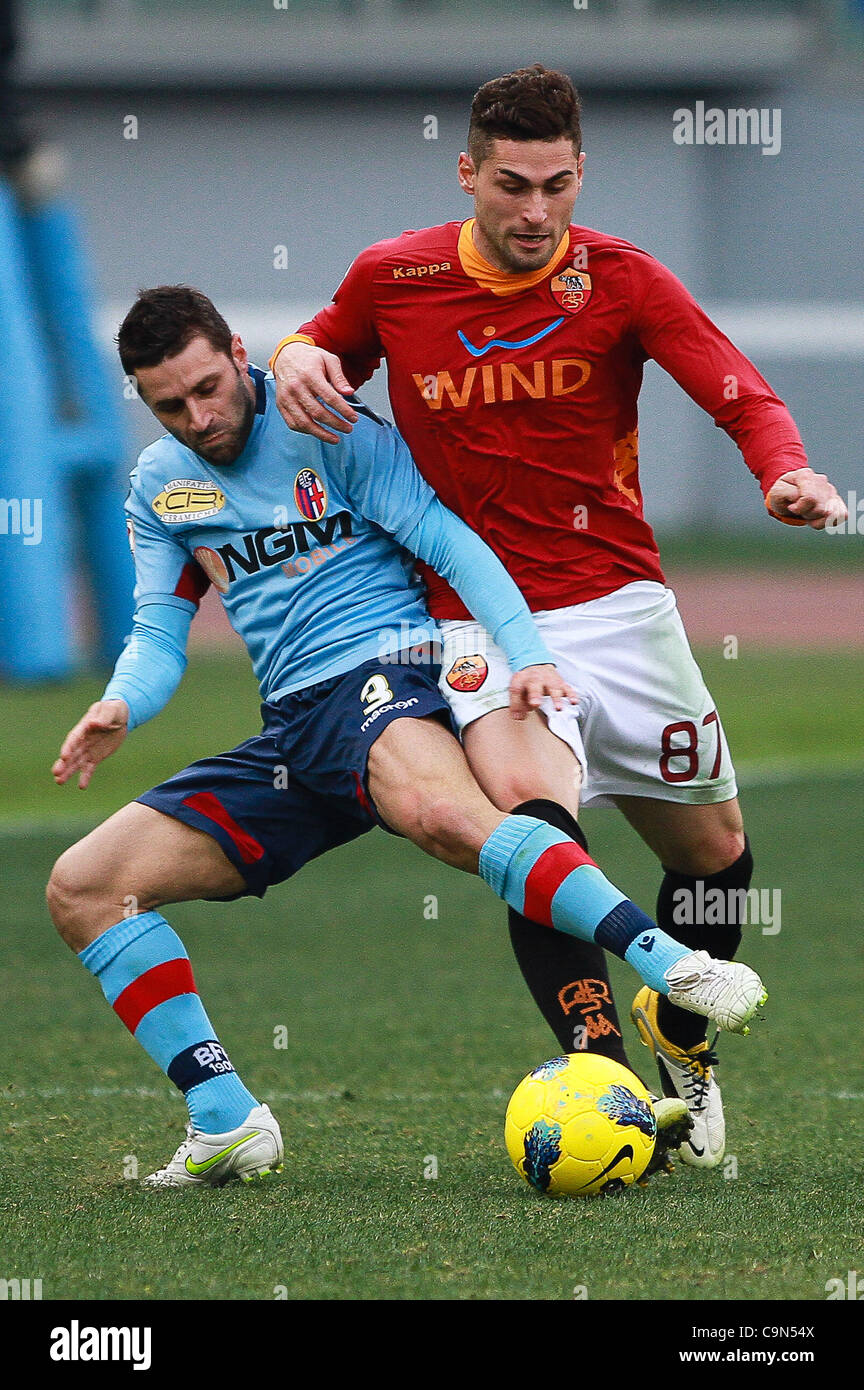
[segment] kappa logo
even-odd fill
[[[459,693],[470,693],[480,689],[488,675],[488,664],[481,654],[475,653],[460,658],[452,665],[445,678],[448,685]]]
[[[615,468],[613,481],[618,490],[635,506],[639,507],[638,478],[638,429],[634,429],[614,443],[614,454]]]
[[[438,263],[392,267],[392,275],[394,280],[402,280],[406,278],[417,279],[433,276],[441,272],[451,270],[451,261],[445,261]]]
[[[171,524],[183,523],[212,516],[224,508],[226,499],[222,489],[203,480],[178,479],[170,481],[151,503],[152,510],[165,522]]]
[[[572,315],[577,313],[587,305],[592,293],[592,280],[588,273],[571,266],[554,275],[548,284],[554,301]]]

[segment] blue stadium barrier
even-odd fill
[[[76,572],[88,571],[96,631],[94,657],[106,666],[114,661],[131,626],[133,575],[122,512],[126,489],[123,432],[115,403],[117,386],[112,382],[94,333],[81,237],[73,211],[59,199],[28,211],[19,206],[9,186],[0,179],[0,676],[25,682],[69,676],[76,661],[73,606]]]

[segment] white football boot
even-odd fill
[[[689,952],[666,971],[664,977],[669,985],[668,998],[670,1003],[713,1020],[720,1030],[743,1034],[749,1033],[749,1022],[768,996],[760,977],[744,963],[714,959],[706,951]]]
[[[176,1188],[211,1186],[219,1187],[236,1180],[248,1182],[282,1171],[284,1154],[282,1138],[279,1126],[267,1105],[263,1104],[252,1109],[243,1124],[231,1131],[221,1134],[204,1133],[187,1124],[186,1138],[167,1165],[142,1179],[145,1186]]]
[[[664,1094],[685,1102],[692,1122],[692,1130],[683,1140],[678,1151],[683,1162],[695,1167],[712,1168],[720,1164],[725,1154],[725,1124],[721,1092],[712,1070],[717,1060],[705,1040],[688,1049],[682,1049],[667,1038],[659,1025],[657,1014],[659,995],[646,986],[635,997],[631,1014],[643,1044],[650,1049],[656,1061]]]

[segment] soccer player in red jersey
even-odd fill
[[[578,802],[616,805],[661,861],[658,924],[689,946],[731,959],[740,942],[740,907],[753,870],[732,765],[718,713],[692,655],[643,510],[638,473],[637,401],[645,360],[655,359],[738,445],[775,518],[820,529],[846,511],[830,481],[810,468],[794,420],[757,370],[714,325],[674,275],[651,255],[621,239],[570,222],[583,177],[579,98],[568,77],[536,65],[487,82],[473,100],[467,152],[459,155],[458,182],[474,202],[474,217],[396,236],[360,252],[329,305],[278,345],[272,360],[280,408],[289,426],[331,443],[357,418],[346,398],[386,359],[392,411],[421,471],[449,507],[485,538],[517,582],[562,673],[581,691],[579,710],[536,713],[518,726],[507,718],[507,663],[439,576],[426,572],[430,607],[445,636],[442,682],[475,776],[499,809],[537,815],[579,840]],[[628,1064],[602,951],[590,943],[556,937],[511,911],[511,937],[522,972],[564,1051],[597,1050]],[[703,1022],[643,988],[634,1002],[633,1019],[658,1063],[664,1092],[687,1100],[695,1126],[681,1156],[696,1166],[716,1166],[723,1157],[726,1127]],[[725,907],[706,921],[705,900]]]

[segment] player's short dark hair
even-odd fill
[[[201,292],[185,285],[165,285],[138,292],[138,297],[121,324],[116,340],[124,373],[133,374],[137,368],[153,366],[182,352],[194,337],[203,336],[216,351],[231,355],[232,334],[228,325],[210,300]]]
[[[581,102],[577,91],[567,75],[537,63],[493,79],[482,85],[473,98],[468,137],[468,151],[476,167],[487,156],[492,139],[499,138],[521,141],[538,140],[553,141],[567,135],[571,139],[577,156],[581,151]]]

